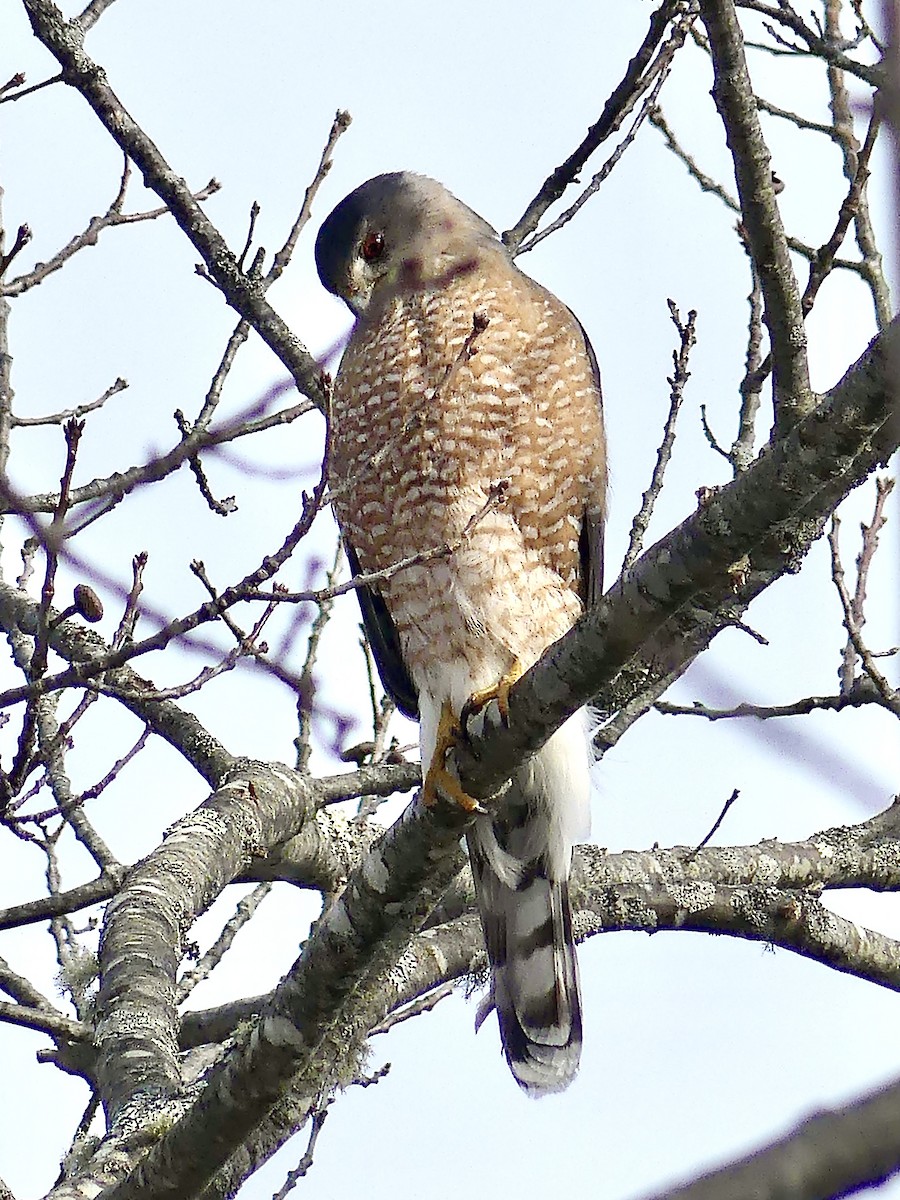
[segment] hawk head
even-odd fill
[[[357,317],[401,291],[437,290],[458,274],[476,268],[482,253],[507,253],[494,229],[435,180],[410,172],[393,172],[372,178],[347,196],[326,219],[318,233],[315,254],[318,272],[324,287],[345,301]]]

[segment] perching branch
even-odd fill
[[[511,728],[491,729],[474,743],[474,755],[458,755],[466,789],[486,798],[533,745],[539,744],[606,679],[607,704],[644,688],[646,668],[623,670],[676,617],[683,631],[675,671],[740,607],[799,560],[829,511],[855,482],[896,446],[900,433],[892,413],[886,363],[900,333],[892,325],[814,411],[701,510],[639,560],[627,584],[616,584],[601,606],[547,654],[511,691]],[[263,1014],[255,1034],[210,1080],[201,1111],[192,1111],[156,1145],[127,1183],[147,1198],[167,1196],[173,1178],[182,1194],[203,1186],[263,1117],[279,1092],[278,1080],[293,1079],[295,1088],[308,1088],[310,1105],[323,1083],[322,1071],[336,1069],[333,1051],[322,1059],[319,1048],[336,1022],[355,1029],[367,1002],[365,981],[400,951],[457,866],[458,838],[467,818],[457,809],[411,807],[375,848],[306,945],[299,962]],[[728,564],[748,552],[754,562],[736,596]],[[204,1159],[191,1161],[186,1147],[204,1146]],[[162,1087],[176,1083],[160,1061]],[[124,1099],[123,1083],[108,1079],[107,1086]],[[398,914],[394,921],[384,919],[387,906]],[[242,1095],[240,1110],[233,1108],[234,1095]],[[167,1022],[174,1034],[174,1014]]]
[[[795,570],[841,499],[891,455],[900,443],[900,426],[894,402],[893,365],[900,348],[900,323],[895,320],[870,346],[836,386],[787,435],[770,444],[757,460],[732,482],[709,496],[695,513],[643,555],[628,574],[511,689],[509,727],[488,726],[457,754],[462,779],[468,793],[482,799],[494,793],[525,754],[533,754],[574,711],[591,701],[607,719],[644,692],[657,699],[663,682],[675,680],[719,631],[734,623],[754,597],[786,572]],[[746,558],[748,566],[736,580],[732,567]]]

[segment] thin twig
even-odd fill
[[[651,91],[643,103],[628,132],[573,204],[548,226],[534,234],[519,246],[518,253],[523,254],[533,249],[543,240],[570,222],[581,208],[598,190],[633,142],[644,121],[656,107],[658,96],[672,68],[675,52],[683,45],[688,28],[695,18],[693,10],[682,17],[675,26],[671,37],[661,52],[657,61],[660,67]]]
[[[862,662],[864,671],[882,697],[884,705],[900,717],[900,693],[891,687],[887,680],[876,666],[872,655],[862,638],[859,626],[853,610],[853,603],[846,587],[839,549],[839,537],[840,521],[835,513],[832,518],[828,536],[832,565],[832,578],[838,592],[843,612],[843,622],[854,650]]]
[[[885,85],[884,70],[879,66],[872,66],[851,58],[829,39],[819,34],[808,26],[790,5],[782,2],[776,7],[760,0],[739,0],[739,7],[761,13],[788,29],[803,41],[802,54],[821,59],[853,75],[877,89]],[[789,45],[770,25],[766,25],[767,31],[784,45]],[[797,47],[790,46],[791,53],[797,54]]]
[[[32,239],[32,232],[30,228],[27,224],[21,224],[18,228],[14,242],[9,252],[0,255],[0,276],[2,276],[15,258],[21,251]]]
[[[728,208],[736,214],[740,215],[740,206],[737,200],[720,184],[702,170],[694,158],[684,149],[666,120],[658,104],[654,111],[648,115],[649,122],[663,135],[667,147],[684,166],[689,174],[703,191],[714,195]],[[865,263],[835,257],[833,267],[857,274],[864,278],[868,277],[868,269]],[[788,248],[811,262],[817,253],[817,249],[790,235],[787,239]]]
[[[670,316],[680,337],[680,348],[673,352],[674,373],[667,381],[670,386],[670,406],[649,487],[643,494],[641,506],[632,523],[629,544],[622,565],[622,572],[627,572],[640,555],[645,535],[658,497],[662,488],[666,469],[670,460],[675,438],[675,426],[684,396],[684,390],[690,375],[688,368],[689,357],[696,340],[695,332],[696,310],[689,310],[686,324],[682,322],[678,308],[670,298],[668,304]]]
[[[135,742],[113,765],[100,780],[83,791],[77,801],[81,806],[100,795],[119,775],[124,768],[142,751],[150,737],[150,728],[145,727]]]
[[[350,112],[338,109],[331,127],[319,163],[312,181],[306,189],[300,211],[284,243],[274,256],[272,264],[265,278],[266,285],[274,283],[281,275],[290,261],[301,232],[310,219],[313,202],[321,185],[332,166],[334,150],[339,139],[352,123]]]
[[[54,84],[59,83],[63,81],[63,75],[60,73],[38,83],[7,94],[0,95],[0,104],[16,101]]]
[[[245,261],[252,245],[257,220],[261,210],[258,202],[254,200],[251,204],[248,225],[248,230],[245,241],[244,247],[238,257],[238,265],[242,271],[245,269]]]
[[[334,597],[328,596],[319,602],[317,614],[311,625],[303,665],[298,683],[297,696],[298,733],[294,741],[296,753],[295,769],[307,774],[312,750],[312,724],[315,689],[314,673],[320,641],[330,619]],[[344,557],[343,544],[338,537],[332,564],[326,576],[327,587],[333,587]]]
[[[881,123],[880,113],[875,111],[870,121],[863,147],[855,157],[855,170],[852,176],[849,190],[841,205],[835,227],[828,241],[821,246],[810,266],[808,281],[801,300],[801,304],[804,315],[808,315],[812,308],[821,285],[833,269],[836,252],[845,239],[849,226],[860,214],[869,175],[868,165]]]
[[[326,451],[319,480],[311,495],[303,492],[303,509],[299,519],[276,552],[265,556],[258,567],[237,584],[225,590],[216,601],[209,601],[184,617],[173,620],[155,633],[139,642],[130,642],[111,649],[107,654],[92,660],[79,662],[53,676],[44,676],[21,687],[8,689],[0,695],[0,709],[25,699],[73,685],[84,686],[91,684],[96,677],[125,664],[137,656],[163,647],[206,623],[217,620],[225,610],[244,598],[242,593],[254,589],[277,573],[306,535],[322,506],[327,480],[328,457],[326,437]]]
[[[12,416],[12,426],[17,427],[30,427],[52,425],[60,425],[71,419],[78,419],[100,408],[112,397],[127,389],[128,385],[126,380],[119,378],[95,400],[45,416],[27,417]]]
[[[648,69],[670,23],[682,8],[682,0],[665,0],[651,17],[648,31],[641,46],[629,63],[622,80],[609,97],[600,116],[576,150],[547,178],[515,226],[503,233],[503,241],[514,255],[524,239],[534,232],[547,209],[561,197],[566,189],[577,178],[589,158],[604,140],[617,130],[652,80],[648,78]]]
[[[801,130],[819,133],[833,140],[838,140],[836,132],[831,125],[815,121],[800,114],[780,107],[762,97],[757,93],[755,97],[757,107],[763,112],[791,123]]]
[[[453,994],[457,984],[453,981],[449,981],[442,984],[415,1000],[390,1014],[381,1022],[370,1030],[370,1037],[386,1033],[396,1025],[434,1009],[439,1002]]]
[[[140,169],[146,186],[157,193],[197,252],[230,305],[250,324],[292,375],[299,390],[320,406],[324,401],[318,365],[266,299],[264,284],[240,271],[236,258],[179,173],[173,169],[109,85],[106,74],[85,51],[83,31],[76,22],[63,20],[52,0],[22,0],[37,38],[59,62],[66,83],[79,91],[119,148]]]
[[[50,275],[64,266],[78,252],[88,246],[96,245],[100,235],[105,229],[134,224],[171,215],[167,206],[160,206],[147,211],[124,215],[121,210],[130,176],[130,166],[126,158],[125,166],[117,194],[106,213],[93,217],[85,229],[74,237],[47,261],[38,263],[30,272],[14,278],[2,286],[3,293],[17,297],[43,282]],[[221,184],[214,178],[192,196],[198,205],[220,190]]]
[[[314,590],[294,592],[283,590],[266,591],[256,588],[246,588],[238,598],[242,600],[264,600],[273,602],[294,604],[311,603],[321,604],[362,587],[376,586],[415,566],[425,564],[436,559],[449,557],[458,550],[481,521],[504,502],[508,481],[500,480],[491,486],[486,501],[469,519],[463,531],[451,540],[404,558],[377,571],[361,573],[342,583]]]
[[[28,656],[24,638],[20,637],[16,651],[20,667],[24,670],[29,686],[41,680],[47,670],[50,632],[50,611],[55,589],[55,579],[58,563],[58,548],[63,538],[63,521],[68,508],[68,499],[83,423],[71,419],[65,424],[66,457],[57,504],[45,538],[45,571],[37,617],[37,630],[31,652]],[[49,714],[41,710],[38,694],[29,693],[16,752],[8,778],[10,791],[16,791],[31,768],[33,749],[42,719]]]
[[[0,97],[9,91],[22,87],[26,80],[26,75],[22,72],[17,72],[0,87]]]
[[[735,788],[730,796],[726,801],[718,817],[709,831],[701,841],[685,858],[685,862],[688,863],[694,860],[699,852],[710,842],[712,838],[721,826],[729,810],[739,797],[740,793],[739,789]]]
[[[332,1101],[330,1099],[313,1110],[310,1117],[311,1123],[309,1138],[306,1151],[296,1166],[288,1173],[283,1184],[273,1196],[272,1200],[284,1200],[294,1188],[301,1178],[305,1177],[313,1165],[314,1153],[318,1138],[328,1113],[328,1107]]]
[[[212,378],[201,408],[193,425],[186,435],[196,439],[198,432],[206,431],[220,401],[223,387],[236,359],[238,352],[246,342],[251,328],[246,321],[240,320],[231,334],[222,357]]]
[[[814,711],[841,711],[847,708],[858,708],[871,703],[884,704],[881,695],[868,679],[864,676],[855,679],[850,689],[835,695],[821,696],[810,696],[784,705],[762,705],[743,703],[728,709],[715,709],[697,702],[692,705],[679,705],[659,700],[653,707],[660,713],[666,715],[702,717],[709,721],[746,718],[762,720],[785,717],[805,716]]]
[[[237,511],[237,504],[234,496],[229,496],[221,500],[216,499],[213,495],[201,463],[200,454],[194,454],[188,459],[188,463],[202,497],[211,511],[220,516],[228,516]],[[174,415],[175,420],[183,439],[189,437],[194,428],[180,409],[176,409]],[[233,335],[229,345],[235,340]]]
[[[245,635],[225,613],[219,614],[225,623],[238,639],[238,644],[215,663],[204,666],[198,674],[183,683],[160,689],[152,688],[142,688],[139,694],[142,701],[157,701],[181,699],[198,691],[213,679],[233,669],[241,658],[248,656],[256,657],[256,650],[265,655],[265,646],[255,647],[259,636],[275,609],[274,604],[269,604],[249,632]],[[129,696],[128,692],[105,682],[89,681],[84,686],[94,688],[103,695],[121,699]]]
[[[270,892],[273,886],[271,882],[265,882],[258,885],[237,904],[235,913],[228,919],[215,942],[191,970],[185,972],[178,981],[176,993],[176,1003],[182,1004],[198,984],[206,980],[231,947],[239,931],[252,919],[260,905]]]
[[[861,631],[866,621],[865,604],[869,572],[878,546],[880,532],[886,522],[885,509],[887,500],[894,487],[894,480],[885,476],[876,479],[876,495],[873,516],[869,525],[861,523],[862,543],[856,562],[857,575],[853,598],[850,602],[850,613],[857,631]],[[839,675],[842,692],[850,690],[854,684],[857,653],[852,639],[848,637],[843,653]],[[839,576],[843,584],[843,571],[838,558]],[[838,530],[834,530],[834,550],[837,544]]]
[[[310,412],[315,407],[306,401],[277,412],[257,415],[267,402],[281,390],[279,385],[268,393],[261,404],[255,403],[244,413],[214,429],[206,429],[198,422],[187,440],[182,440],[170,450],[126,471],[99,478],[72,490],[70,502],[73,506],[95,501],[107,511],[126,495],[140,485],[161,480],[169,476],[194,454],[201,450],[222,445],[233,440],[285,425]],[[26,497],[16,494],[5,481],[0,489],[0,510],[25,515],[52,511],[58,500],[57,494],[38,494]]]
[[[132,561],[132,585],[128,594],[124,611],[111,643],[113,647],[117,648],[133,640],[138,616],[138,603],[143,587],[143,573],[146,567],[149,556],[145,550],[135,555]]]

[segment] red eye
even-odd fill
[[[378,260],[382,256],[384,249],[384,235],[379,231],[370,231],[365,237],[361,246],[361,252],[363,259],[367,262],[373,262]]]

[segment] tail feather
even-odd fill
[[[565,1089],[578,1070],[582,1040],[582,1024],[577,963],[573,936],[568,881],[572,846],[569,834],[573,806],[586,805],[588,782],[587,756],[581,726],[561,730],[512,781],[499,816],[481,818],[467,837],[481,920],[492,974],[491,990],[479,1013],[478,1024],[492,1007],[496,1009],[504,1051],[512,1073],[523,1090],[534,1096]],[[573,752],[581,756],[583,771],[573,760]]]

